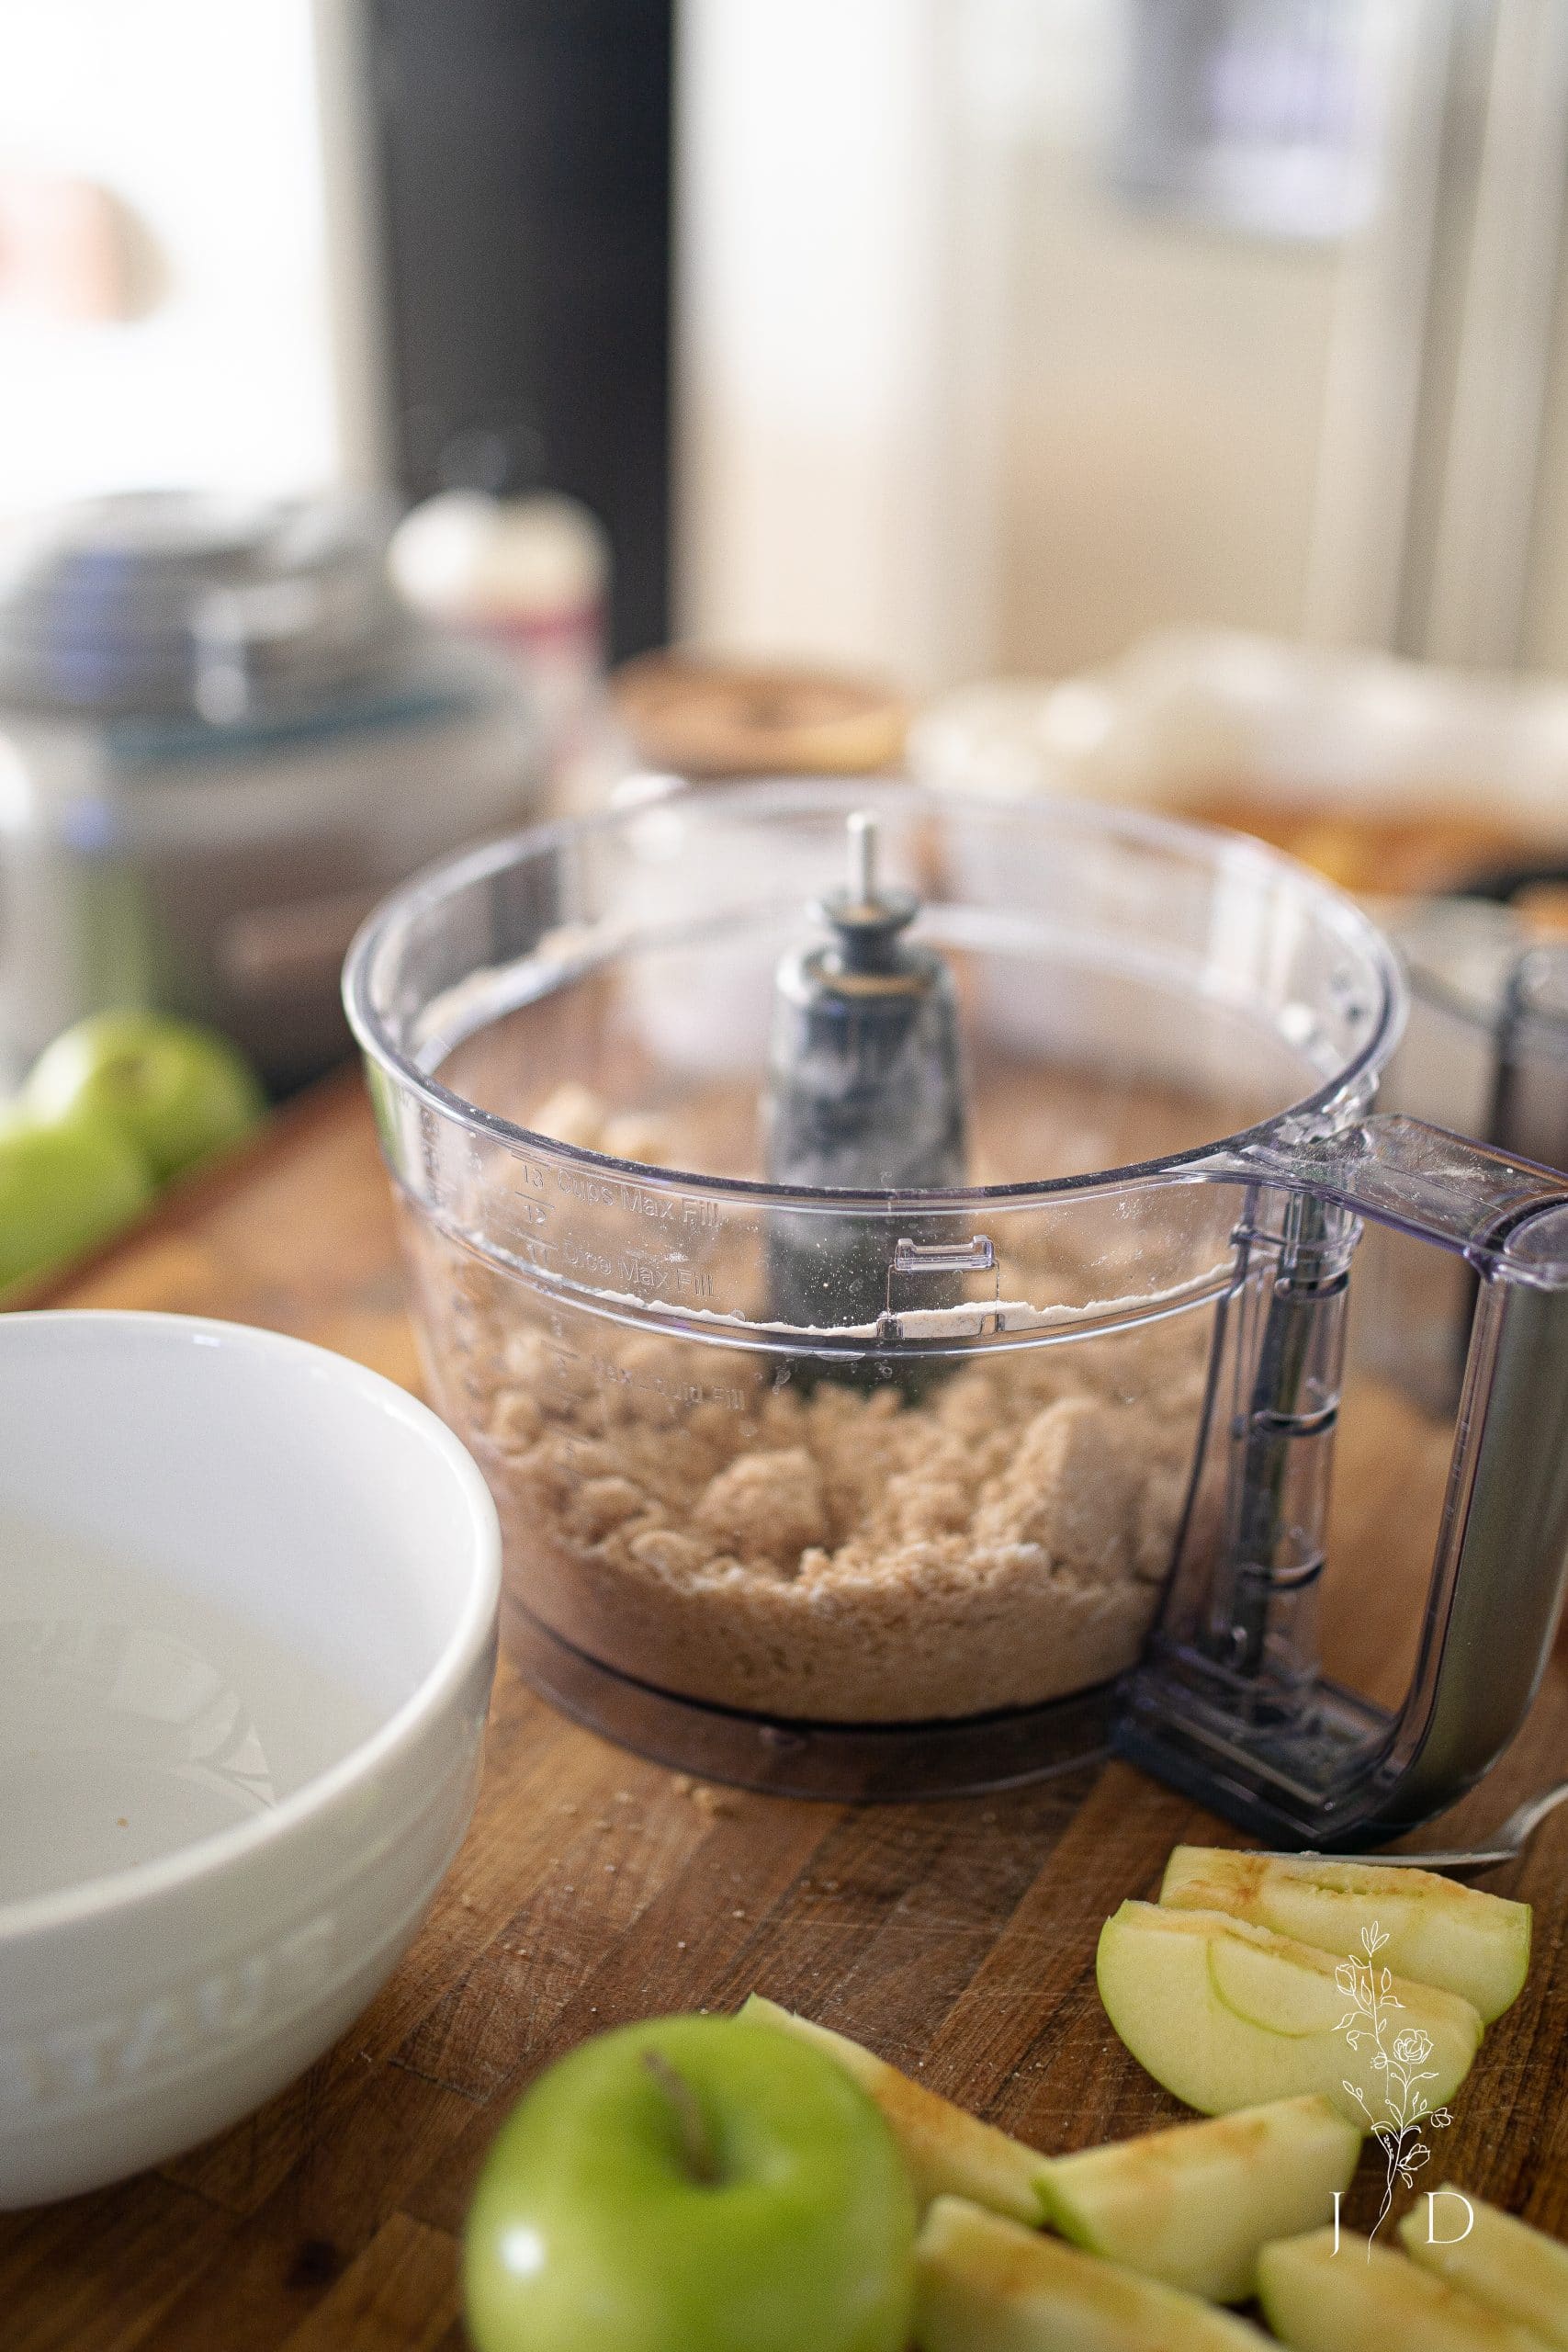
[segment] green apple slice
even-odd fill
[[[1376,1927],[1387,1939],[1378,1956],[1395,1974],[1460,1995],[1489,2023],[1513,2004],[1525,1982],[1530,1952],[1531,1907],[1463,1886],[1436,1873],[1416,1869],[1328,1861],[1312,1855],[1282,1856],[1182,1846],[1173,1849],[1159,1896],[1162,1905],[1224,1912],[1345,1958],[1362,1956],[1362,1931]]]
[[[1258,2252],[1266,2243],[1312,2228],[1333,2216],[1335,2192],[1348,2188],[1359,2157],[1362,2133],[1323,2095],[1311,2095],[1245,2109],[1054,2160],[1044,2182],[1049,2220],[1065,2236],[1095,2254],[1190,2293],[1220,2302],[1242,2301],[1255,2292]]]
[[[1048,2159],[914,2081],[852,2040],[781,2007],[753,1993],[740,2014],[777,2026],[828,2051],[877,2103],[904,2152],[921,2207],[939,2195],[950,2192],[1036,2227],[1043,2218],[1043,2180]]]
[[[1332,1955],[1225,1915],[1127,1901],[1105,1925],[1100,1941],[1097,1975],[1109,2019],[1134,2056],[1173,2095],[1203,2112],[1219,2114],[1312,2092],[1324,2093],[1351,2120],[1363,2125],[1368,2118],[1345,2084],[1358,2081],[1375,2117],[1379,2110],[1379,2079],[1366,2044],[1354,2051],[1342,2030],[1348,2005]],[[1472,2005],[1457,1996],[1395,1978],[1391,1986],[1391,2030],[1421,2030],[1429,2039],[1427,2104],[1434,2110],[1450,2099],[1468,2072],[1481,2041],[1482,2023]]]
[[[921,2352],[1263,2352],[1265,2339],[1252,2325],[1182,2292],[1126,2271],[953,2197],[942,2197],[930,2208],[916,2248],[916,2342]]]
[[[1259,2258],[1259,2301],[1271,2331],[1296,2352],[1545,2352],[1545,2340],[1398,2255],[1346,2232],[1337,2245],[1330,2229],[1268,2246]]]
[[[1568,2346],[1568,2247],[1474,2196],[1446,2184],[1420,2199],[1398,2226],[1406,2249],[1417,2263],[1535,2334],[1560,2352]]]

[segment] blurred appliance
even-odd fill
[[[392,594],[386,568],[387,515],[367,502],[243,502],[152,492],[71,506],[11,533],[0,548],[0,1078],[15,1077],[60,1028],[106,1003],[147,1003],[216,1023],[238,1040],[278,1089],[314,1076],[347,1049],[336,987],[343,956],[359,921],[388,886],[446,849],[518,822],[537,806],[543,768],[535,705],[513,664],[480,649],[449,644],[408,614]]]
[[[1404,1106],[1548,1166],[1568,1169],[1568,940],[1543,931],[1511,907],[1482,897],[1420,901],[1387,923],[1412,980],[1413,1016],[1396,1064],[1398,1099]]]

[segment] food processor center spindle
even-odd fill
[[[816,907],[831,935],[789,950],[777,966],[764,1106],[765,1156],[769,1182],[795,1191],[828,1188],[874,1193],[941,1193],[966,1182],[964,1091],[953,978],[942,956],[907,936],[921,905],[912,890],[883,887],[878,878],[879,829],[874,814],[858,810],[848,819],[848,885]],[[835,1216],[827,1209],[778,1212],[769,1232],[770,1316],[798,1329],[874,1324],[903,1306],[953,1305],[961,1295],[961,1276],[893,1273],[895,1242],[940,1240],[949,1218],[893,1215],[885,1238],[866,1217]],[[863,1371],[850,1356],[836,1375],[858,1381]]]

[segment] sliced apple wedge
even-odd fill
[[[808,2040],[833,2055],[879,2106],[904,2152],[920,2205],[949,2192],[1035,2227],[1044,2219],[1043,2181],[1048,2161],[1036,2152],[914,2081],[849,2038],[784,2009],[753,1993],[741,2012]]]
[[[1264,2352],[1265,2339],[1252,2325],[1184,2293],[1126,2271],[953,2197],[942,2197],[931,2205],[917,2245],[915,2341],[921,2352]]]
[[[1259,2302],[1271,2331],[1295,2352],[1544,2352],[1544,2340],[1395,2253],[1346,2233],[1337,2248],[1331,2229],[1268,2246],[1259,2259]]]
[[[1421,2198],[1399,2225],[1401,2238],[1415,2262],[1534,2333],[1559,2352],[1568,2346],[1568,2247],[1476,2197],[1448,2185]]]
[[[1325,2096],[1314,2095],[1274,2102],[1053,2160],[1044,2181],[1048,2217],[1053,2226],[1086,2250],[1190,2293],[1219,2302],[1241,2302],[1255,2292],[1258,2253],[1267,2242],[1307,2230],[1332,2218],[1335,2192],[1347,2189],[1359,2162],[1362,2134]]]
[[[1461,1996],[1490,2023],[1517,1999],[1529,1971],[1531,1928],[1530,1906],[1462,1886],[1436,1873],[1411,1868],[1327,1861],[1312,1855],[1283,1856],[1181,1846],[1175,1849],[1166,1868],[1160,1904],[1227,1913],[1344,1958],[1360,1955],[1362,1930],[1376,1926],[1388,1938],[1379,1955],[1395,1974]]]
[[[1219,2115],[1279,2098],[1321,2091],[1354,2123],[1368,2120],[1344,2084],[1359,2080],[1375,2116],[1380,2110],[1379,2084],[1366,2048],[1353,2052],[1341,2030],[1348,2002],[1337,1983],[1334,1956],[1224,1914],[1127,1901],[1105,1924],[1099,1945],[1098,1986],[1110,2020],[1134,2056],[1173,2095],[1203,2112]],[[1458,1996],[1395,1978],[1391,1991],[1397,2030],[1420,2030],[1429,2038],[1427,2100],[1433,2110],[1448,2102],[1468,2073],[1481,2041],[1482,2022],[1472,2006]]]

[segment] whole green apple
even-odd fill
[[[132,1144],[114,1126],[84,1114],[57,1121],[42,1121],[20,1105],[0,1110],[0,1291],[27,1275],[39,1272],[94,1246],[144,1212],[155,1190],[147,1168]]]
[[[85,1112],[120,1127],[144,1158],[157,1181],[164,1182],[243,1137],[265,1112],[265,1095],[250,1066],[231,1041],[210,1029],[150,1012],[127,1009],[92,1015],[63,1033],[40,1056],[27,1081],[23,1099],[43,1119]]]
[[[733,2017],[683,2016],[628,2026],[586,2042],[537,2080],[502,2129],[479,2181],[467,2228],[465,2274],[468,2325],[479,2352],[905,2352],[910,2324],[916,2209],[911,2183],[887,2125],[869,2098],[829,2055],[769,2026]]]

